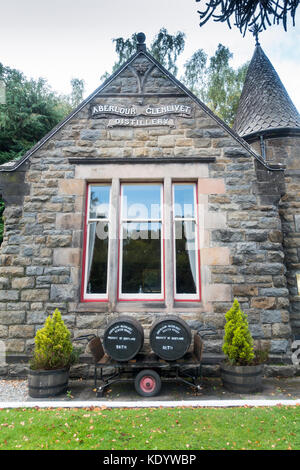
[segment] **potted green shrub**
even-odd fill
[[[225,315],[226,320],[223,346],[222,349],[227,359],[220,365],[221,376],[224,388],[237,393],[247,393],[262,391],[263,362],[266,358],[266,353],[263,351],[254,352],[254,346],[253,339],[250,332],[248,323],[247,316],[241,309],[238,301],[235,299],[232,307]]]
[[[48,315],[44,327],[38,330],[35,337],[35,346],[32,360],[30,362],[30,367],[28,375],[28,387],[30,396],[36,398],[41,398],[54,396],[66,392],[68,387],[69,369],[71,365],[76,361],[80,351],[74,349],[70,339],[71,335],[62,318],[59,310],[55,309],[52,316]]]

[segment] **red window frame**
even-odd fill
[[[172,205],[173,209],[172,214],[172,222],[173,244],[173,248],[172,252],[173,258],[173,280],[174,302],[201,302],[201,275],[200,252],[200,246],[199,223],[199,216],[198,209],[199,211],[198,198],[198,186],[197,182],[179,181],[181,182],[173,181],[172,184]],[[176,185],[189,185],[189,184],[194,186],[194,197],[195,217],[194,215],[195,223],[195,242],[197,243],[196,256],[196,260],[197,280],[196,287],[197,291],[196,294],[176,294],[176,251],[175,228],[175,220],[182,220],[180,219],[176,219],[174,211],[175,197],[174,191]]]
[[[118,277],[117,290],[117,302],[165,302],[165,245],[164,232],[165,234],[164,225],[164,183],[162,182],[139,181],[134,183],[125,182],[121,183],[120,187],[119,202],[119,235],[118,258],[118,268],[117,273]],[[128,184],[145,185],[151,185],[156,184],[161,186],[161,226],[162,224],[161,235],[162,238],[161,243],[161,267],[162,271],[161,275],[162,285],[162,294],[158,297],[150,297],[139,295],[141,296],[130,296],[125,294],[121,295],[121,266],[122,244],[122,239],[121,235],[123,219],[122,221],[122,190],[123,186]]]

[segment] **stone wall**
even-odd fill
[[[285,178],[286,192],[280,203],[280,213],[282,220],[284,243],[285,260],[287,269],[287,281],[290,294],[290,308],[291,326],[295,335],[300,335],[300,297],[297,286],[296,275],[300,273],[300,176],[300,151],[299,147],[300,141],[300,135],[297,137],[291,137],[283,139],[273,139],[268,143],[268,147],[272,153],[274,159],[284,162],[286,166]],[[283,151],[283,141],[285,141],[285,146]]]
[[[299,136],[291,136],[268,138],[265,142],[266,157],[269,162],[274,162],[283,164],[286,168],[285,173],[285,184],[286,188],[285,193],[280,202],[280,214],[282,222],[283,242],[285,258],[285,263],[287,270],[286,274],[290,300],[290,314],[292,330],[294,335],[300,335],[300,298],[297,287],[296,274],[300,272],[300,171],[300,152],[299,148],[300,138],[300,133]],[[258,141],[252,145],[258,150],[260,147]]]
[[[269,346],[277,361],[289,353],[290,339],[289,302],[282,244],[281,225],[277,204],[283,189],[279,174],[268,171],[221,123],[143,55],[140,55],[93,99],[92,104],[107,103],[126,106],[141,104],[148,105],[177,103],[191,106],[194,114],[189,118],[174,116],[175,127],[161,126],[137,128],[107,127],[107,118],[91,119],[89,102],[36,152],[30,156],[30,166],[26,169],[25,183],[29,189],[22,204],[8,203],[5,212],[5,233],[0,252],[0,339],[6,342],[9,362],[17,362],[2,370],[13,374],[20,370],[20,359],[26,360],[32,349],[35,331],[42,326],[47,315],[58,307],[74,337],[90,333],[101,334],[111,316],[126,313],[136,316],[148,329],[156,316],[168,313],[179,314],[195,327],[201,322],[215,325],[218,335],[205,343],[205,354],[218,362],[221,357],[221,348],[226,311],[230,308],[235,296],[248,316],[252,333],[256,341]],[[111,181],[116,188],[123,179],[144,180],[152,176],[164,180],[167,188],[173,178],[198,181],[202,302],[174,303],[171,293],[172,280],[169,275],[169,297],[163,303],[117,302],[114,280],[110,288],[110,302],[80,302],[80,296],[86,188],[87,181]],[[171,261],[172,246],[166,244],[166,255]],[[144,75],[144,82],[136,70],[148,70]],[[166,269],[171,273],[171,266],[166,262]],[[261,187],[266,185],[269,191],[263,191]],[[73,158],[81,159],[75,165]],[[112,255],[117,259],[117,249]]]

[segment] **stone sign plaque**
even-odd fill
[[[95,104],[90,107],[90,118],[95,119],[108,118],[107,123],[107,127],[125,127],[139,127],[164,126],[175,127],[175,120],[173,116],[177,116],[183,118],[192,118],[192,107],[184,104],[180,104],[172,103],[173,104],[164,105],[160,104],[155,106],[151,105],[137,105],[125,106],[113,104]],[[112,116],[118,116],[113,118]]]
[[[109,119],[107,125],[107,127],[115,127],[119,126],[126,127],[139,127],[164,126],[175,127],[175,120],[171,118],[154,118],[150,119],[144,118],[134,118],[130,119],[126,118],[118,118],[114,119]]]

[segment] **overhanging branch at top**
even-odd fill
[[[282,24],[286,32],[289,15],[291,17],[293,26],[295,26],[295,18],[296,10],[299,4],[299,0],[210,0],[197,0],[195,1],[204,4],[204,9],[198,12],[200,16],[200,26],[203,26],[211,17],[215,21],[226,22],[231,29],[230,21],[234,19],[234,25],[238,27],[241,33],[245,34],[247,30],[255,26],[259,32],[274,24]]]

